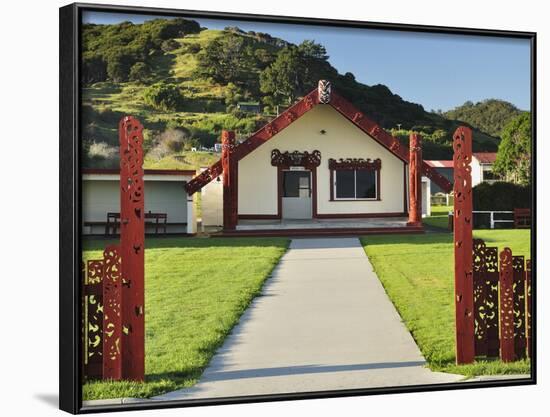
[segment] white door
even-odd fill
[[[311,180],[311,172],[306,170],[295,171],[283,171],[282,215],[283,219],[312,219]]]

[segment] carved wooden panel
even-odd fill
[[[329,158],[328,163],[329,169],[336,170],[375,170],[379,171],[381,168],[381,159],[370,160],[372,159],[354,158],[341,158],[337,159]]]
[[[497,248],[493,247],[487,247],[484,241],[480,239],[475,239],[473,245],[473,269],[474,291],[474,314],[475,336],[475,356],[499,357],[499,332],[498,309],[498,255]]]
[[[122,332],[121,301],[121,258],[119,248],[117,245],[106,246],[103,254],[104,264],[103,294],[104,308],[103,335],[103,378],[118,380],[122,378],[120,339]]]
[[[513,361],[515,357],[514,348],[514,336],[515,332],[514,323],[514,307],[513,282],[512,251],[508,248],[504,248],[500,254],[500,331],[501,335],[500,342],[501,357],[502,361],[507,362]]]
[[[513,256],[512,260],[513,276],[514,317],[514,343],[515,359],[522,359],[526,357],[526,317],[525,310],[526,306],[525,291],[525,261],[523,256]]]
[[[288,151],[282,152],[277,149],[273,149],[271,153],[271,165],[274,166],[286,167],[295,166],[302,166],[307,168],[311,168],[318,167],[321,162],[321,155],[320,151],[316,150],[312,152],[305,151],[301,152],[297,151],[290,152]]]
[[[84,352],[84,374],[86,378],[91,379],[102,378],[103,346],[103,301],[102,288],[104,271],[103,260],[87,260],[86,267],[83,290],[84,298],[84,323],[83,336],[84,344],[83,348]]]

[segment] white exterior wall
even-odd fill
[[[474,157],[472,157],[471,167],[472,171],[472,187],[473,187],[482,182],[483,178],[482,173],[482,167],[478,160]]]
[[[428,178],[423,176],[422,179],[422,215],[423,217],[432,215],[431,214],[431,182]]]
[[[280,132],[270,140],[256,149],[238,162],[238,214],[277,215],[277,168],[270,165],[270,155],[273,148],[282,151],[310,151],[319,150],[321,154],[321,164],[317,169],[317,214],[393,213],[402,213],[404,209],[404,183],[404,163],[385,148],[354,125],[329,105],[318,105]],[[330,172],[328,168],[328,158],[360,158],[381,159],[380,182],[380,201],[330,201]],[[321,134],[320,130],[325,130],[326,134]]]
[[[203,226],[223,226],[223,181],[221,176],[204,186],[201,190],[201,218]]]
[[[96,175],[91,178],[84,177],[82,183],[82,222],[106,222],[107,212],[120,212],[119,180],[117,175],[112,178],[96,178],[101,176]],[[167,213],[167,223],[188,223],[188,196],[184,188],[184,180],[174,181],[149,181],[144,181],[145,203],[145,211]],[[105,226],[87,226],[83,225],[83,234],[93,233],[103,234]],[[167,227],[168,232],[184,233],[188,232],[186,226],[174,226]]]

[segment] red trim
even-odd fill
[[[421,234],[425,232],[423,226],[417,227],[404,227],[386,228],[335,228],[331,229],[327,228],[305,229],[285,229],[247,230],[236,231],[215,233],[211,236],[222,237],[279,237],[302,236],[360,236],[369,235],[392,234]]]
[[[277,166],[277,218],[280,219],[282,218],[282,204],[283,184],[283,179],[282,177],[283,167],[279,166]]]
[[[314,107],[319,104],[318,89],[316,88],[272,121],[265,125],[235,149],[236,160],[240,160],[261,145],[268,141],[278,133]],[[390,152],[403,161],[409,163],[409,151],[407,146],[400,143],[398,139],[390,135],[377,124],[361,112],[350,102],[332,91],[328,105],[333,107],[356,126],[383,146]],[[218,161],[206,171],[189,182],[185,189],[190,195],[199,190],[214,178],[220,167]],[[434,182],[447,192],[452,191],[452,186],[449,181],[424,162],[421,170]]]
[[[407,173],[406,169],[407,165],[406,163],[403,163],[403,211],[407,213],[407,217],[408,215],[407,196]]]
[[[193,176],[196,174],[196,170],[174,170],[152,169],[144,169],[144,175],[170,175]],[[92,168],[82,168],[82,174],[110,175],[119,175],[120,171],[118,168],[114,169]]]
[[[281,218],[276,214],[239,214],[238,217],[239,220],[277,220]]]
[[[311,183],[312,191],[311,189],[312,195],[312,218],[317,218],[318,216],[317,209],[318,211],[317,202],[317,167],[314,167],[311,171],[311,177],[312,185]]]
[[[400,212],[383,212],[379,213],[355,213],[323,214],[317,214],[316,218],[325,219],[351,218],[374,218],[397,217],[405,217],[408,213]]]

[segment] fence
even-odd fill
[[[490,358],[500,358],[505,362],[531,357],[531,264],[530,260],[525,261],[524,256],[513,256],[512,251],[507,247],[499,253],[497,247],[487,247],[484,241],[476,238],[473,243],[473,275],[474,315],[475,355]]]

